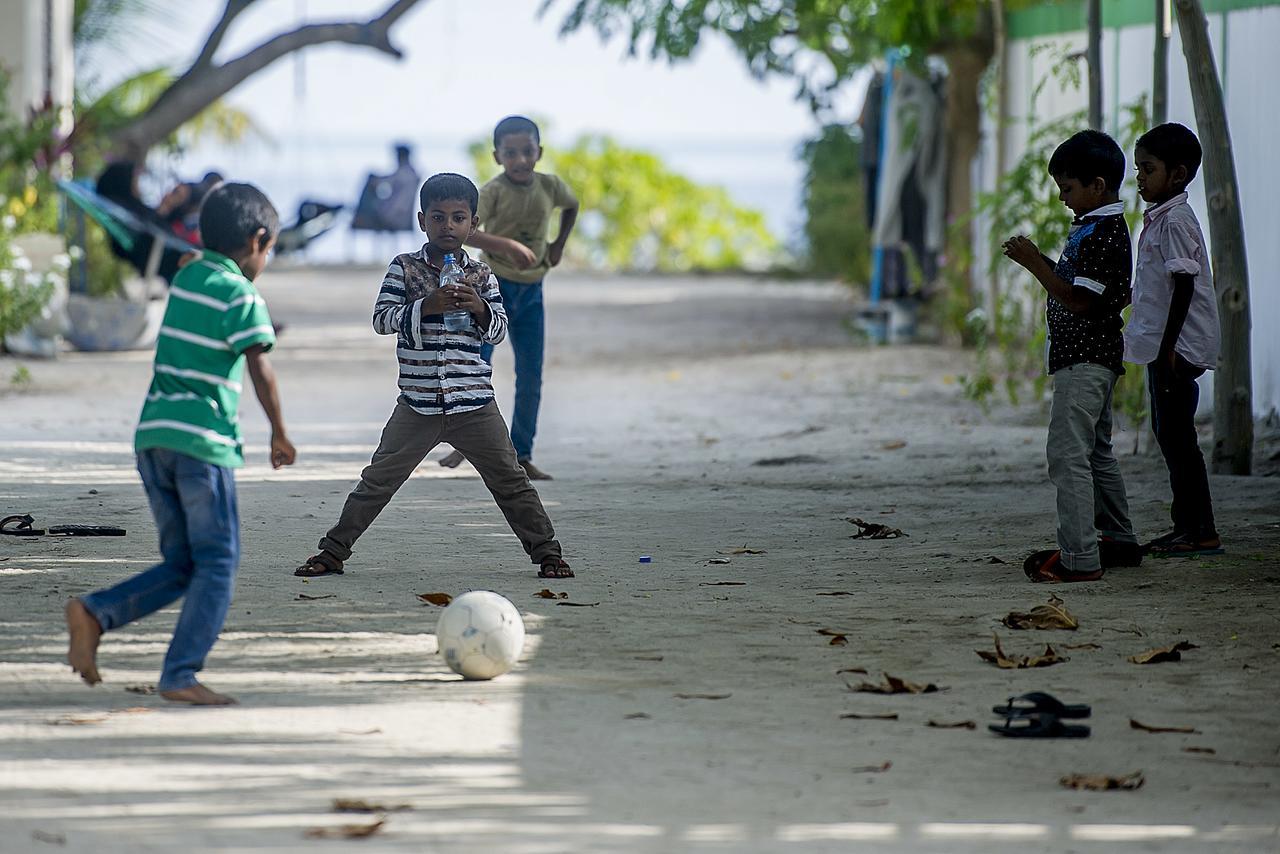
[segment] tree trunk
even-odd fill
[[[1215,376],[1213,473],[1247,475],[1251,473],[1253,434],[1249,292],[1247,262],[1238,187],[1223,94],[1214,59],[1205,15],[1199,0],[1176,0],[1179,29],[1187,65],[1199,137],[1204,148],[1203,164],[1212,252],[1214,284],[1218,299],[1222,345],[1217,372]]]
[[[1155,44],[1153,60],[1153,80],[1151,110],[1151,119],[1152,127],[1167,123],[1168,88],[1168,53],[1170,33],[1169,0],[1155,0]]]
[[[958,270],[965,282],[972,283],[971,261],[973,241],[972,215],[974,204],[972,181],[973,164],[981,143],[980,123],[982,110],[979,98],[981,78],[993,55],[993,38],[948,49],[941,53],[949,69],[946,84],[945,123],[947,138],[947,219],[950,232],[949,239],[955,251],[947,250],[952,262],[960,262],[963,268]]]
[[[1088,117],[1089,127],[1095,130],[1103,130],[1102,76],[1101,53],[1102,27],[1101,22],[1101,0],[1088,0],[1087,22],[1088,36],[1086,55],[1087,63],[1088,107]]]
[[[148,150],[252,75],[284,56],[306,47],[326,43],[342,43],[370,47],[400,59],[402,53],[390,42],[389,29],[420,0],[395,0],[379,17],[363,22],[343,22],[306,25],[274,37],[233,60],[217,65],[212,64],[213,56],[232,20],[251,4],[253,0],[229,0],[224,12],[195,62],[138,118],[112,135],[112,148],[119,155],[138,161],[144,158]]]

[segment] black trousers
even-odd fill
[[[1171,513],[1174,530],[1198,540],[1212,539],[1217,536],[1205,463],[1199,444],[1194,422],[1199,396],[1199,389],[1196,379],[1205,371],[1177,355],[1175,368],[1171,369],[1160,358],[1147,366],[1148,386],[1151,403],[1151,420],[1153,431],[1168,468],[1173,498]]]

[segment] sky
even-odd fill
[[[374,50],[335,45],[311,48],[298,58],[285,58],[239,86],[227,100],[250,113],[272,143],[254,142],[235,151],[203,146],[173,167],[194,176],[209,166],[261,184],[288,211],[302,197],[353,201],[367,171],[388,171],[391,165],[390,143],[401,139],[415,144],[418,171],[472,171],[462,148],[467,141],[488,136],[497,118],[523,112],[544,122],[544,144],[566,143],[583,132],[609,133],[625,144],[657,151],[674,167],[700,182],[722,184],[740,203],[762,210],[774,232],[786,239],[800,229],[800,170],[794,151],[818,126],[806,105],[795,100],[793,83],[784,79],[756,80],[722,37],[710,35],[691,60],[675,65],[627,55],[623,42],[603,43],[593,30],[561,38],[557,28],[570,3],[557,1],[543,18],[536,16],[542,0],[423,0],[393,29],[392,40],[407,54],[400,62]],[[217,58],[223,60],[303,21],[372,18],[386,3],[325,0],[260,0],[236,22]],[[161,58],[180,68],[194,56],[223,5],[207,0],[182,6],[148,41],[161,49],[132,57],[141,65]]]

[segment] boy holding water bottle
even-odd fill
[[[519,461],[493,394],[490,365],[481,357],[481,346],[500,343],[507,333],[507,320],[496,278],[488,265],[470,257],[462,247],[477,228],[478,189],[463,175],[443,173],[430,177],[421,188],[418,222],[428,241],[419,251],[400,255],[391,261],[373,310],[373,327],[378,334],[397,335],[400,396],[371,461],[347,499],[337,523],[320,539],[319,550],[293,572],[302,578],[342,573],[355,543],[425,457],[439,443],[448,442],[475,466],[510,525],[544,578],[572,578],[544,506]]]

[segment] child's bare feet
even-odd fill
[[[197,683],[189,687],[171,691],[163,691],[159,693],[164,699],[174,702],[188,703],[194,705],[230,705],[239,704],[236,699],[213,691],[200,683]]]
[[[78,673],[87,684],[94,685],[102,681],[96,666],[96,653],[102,633],[99,623],[87,610],[79,599],[71,598],[66,604],[64,611],[69,637],[68,661],[74,672]]]

